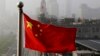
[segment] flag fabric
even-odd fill
[[[58,27],[53,25],[40,23],[41,22],[32,19],[28,17],[28,14],[27,16],[24,12],[23,14],[24,18],[25,33],[25,48],[30,48],[28,49],[36,50],[42,52],[49,52],[58,53],[71,52],[76,50],[75,42],[76,34],[76,30],[78,29],[74,28],[70,28]]]

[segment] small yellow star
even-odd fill
[[[41,32],[44,30],[40,29],[40,33]]]
[[[38,27],[40,27],[39,23],[37,26]]]
[[[35,34],[35,37],[38,37],[38,34]]]
[[[33,27],[32,23],[27,21],[27,27],[31,28],[32,30],[32,25]]]

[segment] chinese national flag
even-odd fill
[[[37,50],[43,52],[49,52],[58,53],[71,52],[76,50],[75,42],[76,34],[76,28],[67,28],[59,27],[48,24],[43,24],[35,20],[30,19],[26,14],[23,14],[24,16],[25,32],[25,47],[33,50]]]

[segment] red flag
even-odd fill
[[[35,20],[30,19],[26,14],[24,14],[24,18],[25,30],[25,47],[33,50],[37,50],[43,52],[53,52],[58,53],[67,52],[71,52],[75,50],[76,50],[75,42],[76,32],[76,28],[67,28],[59,27],[48,24],[43,24]]]

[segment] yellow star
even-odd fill
[[[32,23],[27,21],[27,27],[31,28],[32,30],[32,25],[33,27]]]
[[[40,27],[39,23],[37,26],[38,27]]]
[[[38,34],[35,34],[35,37],[38,37]]]
[[[40,29],[40,33],[41,32],[44,30]]]

